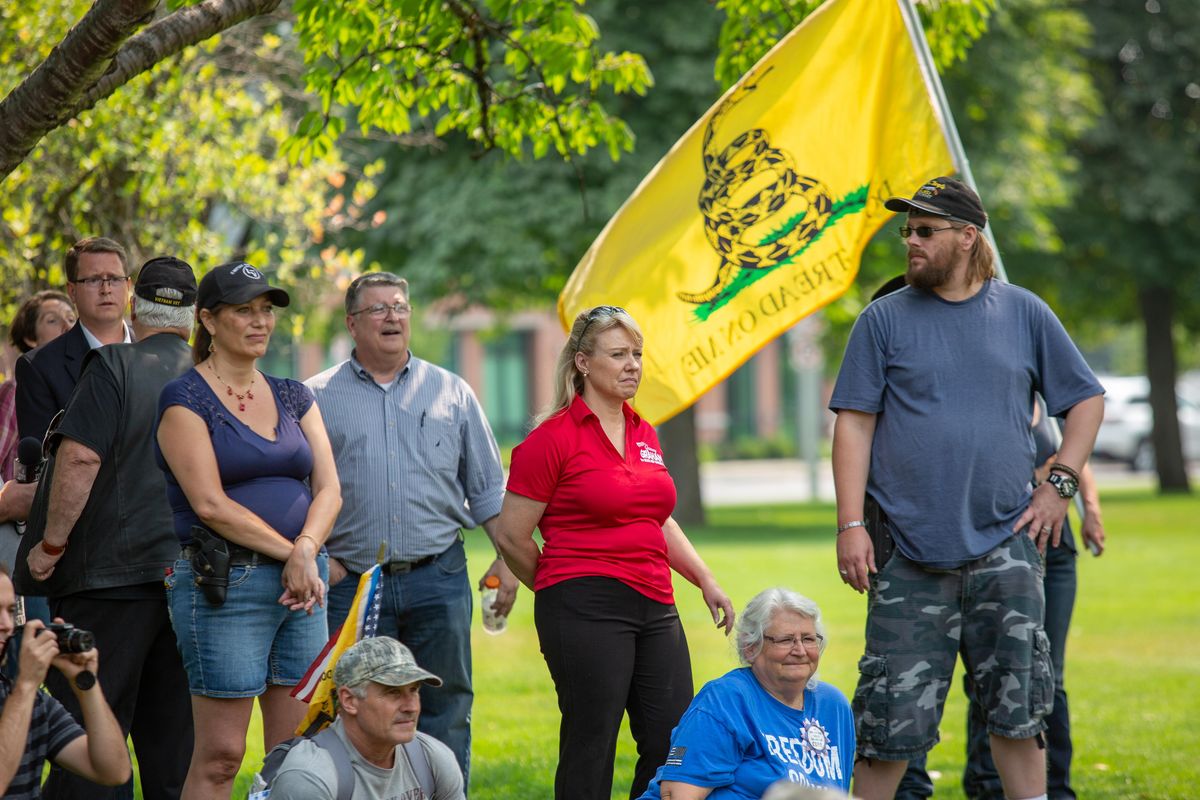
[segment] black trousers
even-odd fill
[[[656,602],[613,578],[586,577],[568,580],[535,593],[535,621],[542,651],[556,688],[561,715],[559,759],[555,780],[555,797],[559,800],[608,800],[611,794],[616,743],[623,715],[627,710],[638,756],[629,798],[640,796],[668,754],[671,732],[694,696],[687,641],[675,607]]]
[[[175,800],[180,796],[191,758],[193,746],[191,703],[187,679],[168,615],[166,599],[119,600],[69,596],[50,600],[51,614],[94,634],[100,658],[98,680],[121,728],[133,741],[144,800]],[[42,791],[46,800],[91,800],[132,797],[130,785],[108,788],[85,780],[54,765]],[[51,693],[83,724],[80,707],[66,679],[55,669],[49,671],[46,682]]]

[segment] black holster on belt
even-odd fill
[[[203,526],[194,525],[191,530],[193,545],[193,550],[190,560],[195,582],[211,605],[219,606],[225,603],[231,564],[228,543],[222,538]]]
[[[864,504],[864,519],[873,547],[876,570],[881,570],[894,553],[895,545],[887,515],[883,512],[878,503],[871,495],[867,493]]]

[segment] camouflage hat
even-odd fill
[[[390,637],[373,637],[357,642],[340,657],[334,669],[334,685],[352,687],[369,681],[388,686],[403,686],[417,682],[424,682],[434,686],[441,686],[443,680],[418,666],[412,653],[405,645]]]

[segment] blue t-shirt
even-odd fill
[[[298,381],[265,376],[278,411],[279,420],[274,441],[262,437],[229,412],[201,375],[194,368],[165,386],[159,400],[159,420],[167,408],[178,404],[197,414],[208,428],[224,492],[233,500],[256,514],[281,535],[292,541],[303,528],[311,501],[311,492],[306,482],[313,468],[312,450],[298,423],[314,402],[312,392]],[[191,543],[191,527],[201,523],[164,459],[156,440],[156,458],[166,477],[168,498],[174,513],[175,532],[183,545]]]
[[[661,781],[675,781],[711,788],[710,800],[758,800],[772,783],[782,781],[849,790],[856,744],[851,708],[842,691],[822,681],[804,691],[804,710],[793,709],[766,693],[749,668],[739,668],[703,686],[672,733],[668,758],[639,800],[659,800]]]
[[[897,548],[907,558],[933,568],[953,568],[987,554],[1012,534],[1012,527],[1029,503],[1035,450],[1029,420],[1035,391],[1044,396],[1050,415],[1060,416],[1082,400],[1104,393],[1102,387],[1048,305],[1027,290],[991,279],[970,299],[950,303],[934,293],[907,287],[873,302],[862,313],[853,328],[829,407],[834,411],[853,410],[877,415],[867,489],[888,516]]]

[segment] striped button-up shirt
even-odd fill
[[[388,388],[379,385],[354,357],[305,381],[313,391],[330,437],[341,485],[343,505],[328,543],[328,551],[352,571],[361,573],[375,563],[381,541],[388,544],[386,560],[414,560],[442,552],[452,545],[461,528],[476,527],[499,513],[504,489],[504,478],[497,444],[475,395],[465,381],[453,373],[410,355],[407,365]]]

